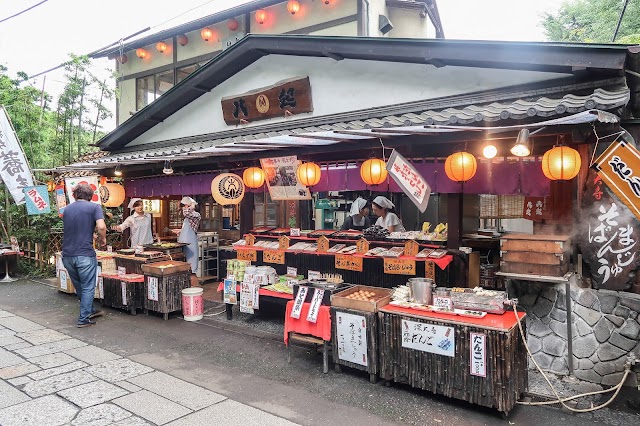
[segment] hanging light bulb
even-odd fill
[[[117,164],[115,169],[114,171],[114,175],[119,177],[122,176],[123,173],[119,164]]]
[[[255,17],[256,21],[260,24],[264,24],[267,18],[267,14],[266,10],[262,9],[260,9],[255,12]]]
[[[295,15],[300,9],[300,5],[298,1],[296,0],[289,0],[287,4],[287,10],[293,15]]]
[[[143,48],[140,48],[136,49],[136,54],[140,59],[144,59],[147,55],[147,51]]]
[[[496,146],[492,143],[488,142],[484,145],[482,153],[485,158],[490,159],[494,158],[497,154],[497,150]]]
[[[172,161],[170,160],[165,160],[164,164],[163,173],[169,175],[169,174],[173,174],[174,171],[172,167]]]
[[[210,28],[206,27],[201,31],[201,36],[203,40],[208,41],[213,38],[214,34],[214,33]]]
[[[521,157],[528,156],[531,152],[529,138],[530,134],[528,129],[521,129],[519,133],[515,144],[511,149],[511,153],[516,156]]]

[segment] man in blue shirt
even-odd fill
[[[97,266],[97,259],[93,244],[94,229],[97,229],[98,239],[98,246],[106,246],[106,226],[101,206],[90,202],[95,192],[88,184],[79,184],[73,190],[73,195],[76,201],[64,209],[63,218],[64,229],[62,254],[64,267],[66,268],[80,300],[80,312],[77,327],[81,328],[97,324],[92,319],[104,313],[95,309],[93,303],[96,282]]]

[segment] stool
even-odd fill
[[[319,338],[309,335],[301,334],[293,332],[288,332],[287,359],[288,363],[291,363],[291,345],[294,340],[301,343],[313,344],[315,348],[317,345],[322,344],[323,348],[322,352],[323,354],[323,373],[326,374],[328,373],[328,356],[329,342]]]

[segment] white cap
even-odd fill
[[[186,205],[194,207],[198,204],[197,203],[193,198],[186,196],[184,196],[181,200],[181,202],[179,203]]]
[[[373,201],[373,203],[377,204],[379,206],[387,209],[391,209],[395,207],[395,206],[388,198],[381,196],[377,196]]]
[[[128,209],[131,210],[134,208],[133,205],[136,202],[141,200],[141,198],[132,198],[129,203],[128,205]]]
[[[354,215],[359,214],[362,209],[366,206],[367,202],[366,200],[360,197],[357,198],[357,199],[353,201],[350,211],[350,215]]]

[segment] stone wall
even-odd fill
[[[579,379],[604,385],[615,385],[621,380],[627,356],[632,352],[640,359],[640,344],[638,340],[640,332],[640,295],[631,293],[604,290],[583,289],[573,285],[570,294],[571,300],[574,374]],[[567,355],[568,351],[567,334],[566,288],[564,284],[556,285],[513,281],[508,296],[519,298],[519,309],[527,311],[527,342],[536,361],[543,370],[568,375]],[[530,368],[536,367],[530,361]]]

